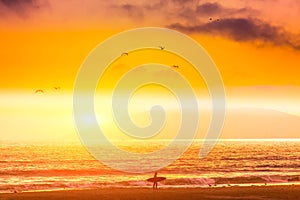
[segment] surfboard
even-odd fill
[[[166,177],[155,177],[157,178],[151,177],[153,178],[148,178],[147,181],[152,182],[158,182],[162,181],[166,179]]]

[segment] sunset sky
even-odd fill
[[[0,127],[0,141],[37,141],[41,140],[54,141],[78,140],[72,114],[72,94],[77,72],[90,51],[107,38],[125,30],[143,27],[163,27],[173,29],[189,35],[204,47],[216,64],[224,81],[227,99],[227,117],[222,138],[294,138],[300,136],[300,77],[300,2],[296,0],[234,0],[218,1],[196,0],[155,0],[151,1],[139,0],[86,1],[82,0],[67,1],[51,0],[0,0]],[[189,79],[195,89],[204,85],[200,77],[191,70],[177,70]],[[116,64],[107,75],[114,80],[123,73]],[[42,89],[46,93],[34,93],[38,89]],[[115,129],[109,126],[108,131],[116,133]],[[137,64],[133,61],[125,61],[133,65]],[[140,97],[148,98],[141,92]],[[174,98],[166,94],[166,99]],[[125,63],[120,59],[119,66]],[[62,88],[55,90],[56,85]],[[166,65],[172,58],[166,60]],[[168,131],[173,131],[172,126]]]

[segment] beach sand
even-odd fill
[[[300,199],[300,186],[291,185],[289,186],[258,186],[240,187],[236,186],[219,188],[212,188],[174,189],[160,189],[154,190],[149,188],[133,189],[120,189],[76,190],[61,191],[16,193],[4,194],[0,194],[0,200],[14,200],[12,199],[21,200],[33,200],[37,199],[50,200],[62,199],[69,200],[83,199],[94,200],[113,200],[122,199],[127,200],[131,199],[152,200],[163,200],[170,199],[177,200],[182,199],[197,200],[201,199],[206,200],[210,199],[229,200],[244,199],[253,200],[270,199],[274,200],[283,199],[290,199],[295,200]]]

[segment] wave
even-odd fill
[[[210,185],[215,184],[216,181],[214,179],[208,178],[178,178],[176,179],[166,179],[164,182],[165,185],[197,185],[195,186]]]
[[[0,182],[0,193],[28,191],[54,190],[83,189],[113,188],[151,188],[153,183],[143,180],[131,180],[114,182],[110,182],[103,180],[99,181],[99,180],[86,179],[86,180],[79,179],[75,180],[68,180],[66,177],[65,179],[53,180],[51,181],[47,180],[31,181],[26,181],[22,183],[6,183]],[[186,188],[205,187],[233,185],[254,184],[273,184],[271,183],[279,184],[300,182],[300,177],[295,175],[296,176],[264,176],[234,177],[212,178],[167,178],[166,180],[159,182],[159,187],[168,188],[176,188],[181,187]]]
[[[105,175],[119,174],[121,173],[117,172],[107,169],[100,169],[102,170],[94,169],[87,169],[89,170],[83,169],[79,170],[75,169],[54,169],[50,170],[25,170],[27,171],[21,170],[0,170],[0,176],[30,176],[34,177],[35,176],[43,176],[47,177],[56,176],[95,176],[100,175],[98,176]]]
[[[295,180],[296,182],[297,178],[298,178],[299,181],[299,177],[295,177],[290,178],[286,177],[274,176],[272,177],[268,176],[263,176],[265,177],[260,177],[267,182],[280,183],[282,183],[287,182],[291,180]]]

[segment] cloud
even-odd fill
[[[228,38],[235,41],[242,42],[255,42],[255,44],[263,45],[267,43],[278,46],[289,46],[300,51],[300,45],[299,36],[287,31],[287,30],[270,22],[265,18],[261,21],[262,15],[261,11],[254,9],[243,4],[237,7],[227,7],[217,2],[204,2],[197,0],[184,1],[182,0],[162,0],[144,1],[130,1],[130,3],[124,4],[115,4],[115,7],[122,11],[117,13],[128,19],[138,21],[142,19],[146,21],[150,19],[157,25],[166,27],[189,33],[195,33],[215,35]],[[208,19],[212,17],[212,21]]]
[[[20,17],[27,17],[32,10],[36,10],[39,9],[44,6],[47,5],[47,1],[43,0],[44,1],[32,0],[0,0],[0,11],[1,15],[6,15],[12,13],[14,13]]]
[[[225,9],[219,4],[217,3],[204,3],[204,4],[197,6],[196,11],[198,14],[213,15],[217,13],[219,13],[223,10]]]
[[[138,6],[136,5],[130,4],[129,3],[121,5],[121,10],[123,10],[128,16],[133,17],[138,17],[139,19],[143,17],[144,15],[143,10],[138,8]]]
[[[144,1],[137,2],[131,1],[130,3],[120,4],[121,3],[116,3],[111,6],[113,10],[122,15],[128,17],[128,19],[135,21],[139,21],[145,17],[149,17],[150,15],[157,16],[157,12],[161,12],[164,8],[166,8],[168,3],[167,2],[162,0],[156,1],[155,0],[151,2]],[[163,15],[159,15],[160,17]]]
[[[202,3],[198,0],[158,0],[146,1],[140,0],[142,1],[130,1],[130,3],[120,4],[117,0],[117,2],[112,3],[112,10],[114,10],[114,13],[118,13],[122,18],[126,18],[135,21],[139,21],[142,19],[149,20],[158,24],[168,21],[170,23],[177,23],[175,22],[194,24],[200,21],[204,21],[211,17],[223,18],[228,16],[233,17],[256,16],[260,13],[256,10],[248,7],[234,8],[227,8],[216,2],[212,3]]]
[[[214,3],[207,2],[197,6],[195,10],[196,14],[200,16],[217,16],[222,17],[226,15],[228,16],[229,14],[232,18],[233,15],[241,14],[245,14],[250,15],[257,14],[259,13],[255,10],[248,7],[236,8],[227,8],[218,3],[214,2]]]
[[[198,2],[198,0],[162,0],[142,1],[143,0],[135,2],[134,1],[130,1],[131,3],[122,4],[120,5],[116,5],[116,7],[120,7],[126,10],[128,9],[125,7],[130,7],[131,9],[130,11],[138,12],[142,12],[144,16],[152,17],[153,12],[161,17],[173,18],[175,16],[179,15],[180,11],[185,9],[188,8],[193,8],[197,6]]]
[[[297,41],[299,36],[286,31],[281,27],[272,25],[269,23],[262,21],[258,19],[248,18],[227,18],[217,21],[216,20],[206,23],[200,23],[196,25],[186,25],[179,23],[175,23],[168,26],[171,28],[190,33],[199,33],[210,34],[214,35],[223,36],[233,40],[241,42],[245,41],[260,41],[273,44],[278,46],[285,45],[289,46],[295,49],[300,50],[300,41]]]

